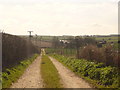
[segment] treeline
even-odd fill
[[[32,44],[30,40],[26,40],[18,36],[11,35],[7,34],[2,34],[2,68],[3,66],[2,70],[3,68],[3,72],[6,68],[11,67],[17,64],[22,60],[24,60],[24,59],[29,57],[36,53],[39,53],[39,50]]]
[[[51,51],[62,55],[68,55],[68,57],[70,53],[70,56],[73,51],[69,51],[72,50],[74,50],[72,49],[76,50],[76,53],[73,54],[77,57],[75,58],[81,59],[85,59],[91,61],[100,62],[104,63],[108,66],[109,65],[113,66],[120,67],[120,54],[119,50],[115,50],[114,48],[115,47],[109,44],[107,45],[102,45],[102,48],[101,46],[98,41],[97,42],[94,38],[88,37],[80,37],[78,36],[73,39],[63,40],[59,40],[56,36],[53,40],[53,48],[55,49],[51,50]],[[60,47],[61,49],[61,50],[59,49]],[[48,51],[50,52],[50,50]],[[66,50],[63,50],[64,49]]]

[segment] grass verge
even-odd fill
[[[119,80],[118,79],[120,78],[118,69],[117,68],[108,66],[108,67],[101,63],[95,64],[97,63],[86,61],[88,60],[76,59],[72,59],[59,55],[53,54],[55,55],[50,55],[55,58],[65,66],[67,67],[78,75],[83,78],[88,82],[95,86],[95,87],[100,89],[101,87],[101,89],[104,88],[120,88]]]
[[[60,78],[57,70],[50,59],[49,60],[48,56],[44,55],[42,56],[41,69],[41,74],[43,79],[44,85],[45,83],[45,88],[62,88],[62,86],[60,82]]]
[[[2,86],[3,90],[5,88],[10,88],[11,84],[17,81],[19,78],[24,72],[29,65],[35,60],[38,55],[39,54],[35,54],[34,56],[25,60],[21,61],[19,65],[16,66],[9,69],[6,69],[6,71],[2,73]]]

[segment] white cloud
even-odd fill
[[[118,29],[117,31],[117,4],[113,3],[109,3],[105,2],[101,3],[80,3],[54,2],[45,2],[47,3],[43,3],[25,4],[17,4],[13,5],[9,4],[1,4],[0,7],[0,28],[4,29],[7,31],[5,32],[16,34],[27,34],[27,30],[33,30],[35,33],[40,34],[62,35],[69,34],[77,35],[84,34],[106,34],[117,33]],[[96,27],[90,26],[94,24],[98,25],[97,27],[95,26]],[[103,27],[98,27],[99,25]]]

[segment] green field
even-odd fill
[[[104,45],[102,46],[105,46],[110,43],[113,42],[113,48],[116,50],[120,50],[120,44],[118,44],[119,39],[120,41],[120,35],[119,37],[115,36],[111,36],[107,37],[96,37],[94,38],[98,41],[100,41],[104,40],[108,42]]]
[[[100,41],[104,39],[105,41],[110,42],[117,42],[118,40],[119,38],[120,40],[120,37],[114,36],[109,36],[107,37],[95,37],[96,40]]]

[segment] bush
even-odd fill
[[[65,57],[64,57],[60,55],[55,55],[54,53],[53,57],[54,57],[61,62],[71,69],[79,75],[81,75],[88,78],[92,80],[96,80],[94,81],[96,82],[100,85],[102,85],[106,87],[117,88],[119,87],[120,88],[118,80],[118,76],[120,79],[119,73],[120,73],[118,69],[119,68],[109,66],[105,66],[103,63],[99,63],[97,64],[94,62],[88,61],[84,59],[72,59]]]
[[[96,60],[98,62],[102,62],[100,61],[104,59],[104,57],[102,51],[98,48],[96,47],[98,46],[90,45],[85,47],[81,50],[80,57],[81,58],[82,58],[92,61]]]
[[[91,45],[89,45],[85,47],[80,51],[80,57],[81,59],[85,59],[90,61],[94,61],[99,63],[100,62],[105,63],[108,67],[108,65],[115,66],[119,66],[120,68],[120,53],[119,53],[113,49],[113,47],[109,45],[105,47],[101,48],[96,47],[98,46]]]

